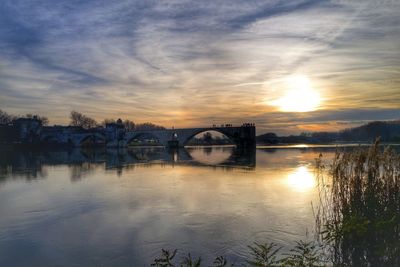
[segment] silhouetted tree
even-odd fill
[[[135,124],[134,122],[129,120],[125,120],[123,123],[126,130],[131,131],[133,131],[135,128]]]
[[[29,113],[23,116],[17,116],[11,115],[4,111],[0,110],[0,124],[7,124],[11,123],[15,120],[21,118],[37,119],[38,120],[43,124],[41,125],[48,125],[49,121],[49,120],[47,117]]]
[[[70,116],[71,121],[70,124],[72,126],[79,126],[85,129],[88,129],[93,128],[97,126],[97,123],[94,119],[82,114],[82,113],[75,111],[71,111]]]
[[[26,118],[36,119],[40,121],[42,125],[48,125],[49,123],[49,119],[47,117],[43,116],[36,115],[32,114],[28,113],[30,114],[26,114],[25,117]]]
[[[166,128],[162,126],[161,126],[148,122],[144,123],[138,124],[135,125],[135,130],[161,130]]]
[[[13,116],[2,110],[0,110],[0,124],[8,124],[12,122],[15,118],[15,116]]]

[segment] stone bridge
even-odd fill
[[[203,132],[211,131],[215,131],[225,135],[235,144],[242,147],[255,146],[255,126],[251,125],[243,125],[245,126],[235,127],[230,126],[224,127],[214,127],[192,128],[172,129],[152,130],[126,131],[121,127],[98,128],[87,130],[75,127],[45,127],[41,132],[39,141],[43,144],[62,144],[77,147],[91,145],[113,147],[123,147],[131,145],[137,139],[150,137],[155,141],[155,145],[174,147],[181,147],[187,145],[188,141],[196,135]]]
[[[126,146],[134,140],[146,135],[147,136],[151,136],[158,141],[158,144],[165,146],[183,146],[187,145],[188,141],[198,134],[204,132],[211,131],[215,131],[223,134],[229,138],[232,142],[238,146],[254,146],[255,144],[256,133],[255,132],[255,126],[242,126],[240,127],[216,127],[194,128],[170,129],[159,130],[139,131],[135,131],[127,132],[124,137],[122,141],[123,146]]]
[[[62,144],[71,146],[76,147],[84,146],[87,144],[88,146],[97,145],[106,145],[106,136],[101,132],[88,131],[84,132],[58,131],[60,132],[52,132],[48,133],[48,132],[42,134],[40,138],[40,142],[44,144]]]

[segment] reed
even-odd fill
[[[400,266],[400,155],[388,147],[383,149],[380,145],[378,140],[368,149],[359,148],[351,151],[337,152],[329,169],[329,179],[324,179],[325,168],[320,157],[317,162],[320,197],[320,206],[316,214],[318,234],[330,256],[330,260],[334,266]]]

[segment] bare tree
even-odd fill
[[[88,129],[93,128],[97,126],[97,122],[94,119],[87,116],[79,112],[75,111],[71,111],[70,116],[70,121],[71,119],[70,125],[73,126],[79,126],[85,129]]]
[[[135,126],[135,130],[161,130],[165,129],[165,127],[148,122],[144,122],[146,123],[136,124]]]
[[[49,121],[48,117],[32,114],[29,113],[23,116],[17,116],[11,115],[4,111],[0,110],[0,124],[7,124],[12,122],[17,119],[22,118],[36,119],[40,121],[42,124],[43,125],[48,125]]]
[[[2,110],[0,110],[0,124],[8,124],[12,122],[15,118],[15,116],[13,116]]]
[[[26,114],[25,117],[28,118],[32,118],[36,119],[40,121],[42,125],[48,125],[49,123],[49,119],[47,117],[43,116],[36,115],[32,114],[28,113],[30,114]]]
[[[129,120],[126,120],[122,123],[124,124],[124,128],[129,131],[133,131],[135,128],[135,124],[134,122]]]

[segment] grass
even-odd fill
[[[389,148],[382,149],[377,142],[369,148],[358,148],[351,151],[337,151],[331,164],[327,166],[323,164],[322,155],[316,160],[318,183],[320,202],[315,212],[316,224],[317,228],[315,241],[310,242],[298,241],[288,253],[281,253],[282,248],[273,243],[255,243],[250,247],[246,263],[239,266],[257,267],[284,266],[314,267],[321,266],[400,266],[400,155]],[[176,258],[177,250],[172,251],[163,250],[161,257],[154,260],[152,266],[165,267],[200,267],[203,262],[201,258],[193,259],[189,253],[180,260]],[[215,267],[234,266],[225,257],[219,256],[209,266]],[[326,178],[326,173],[330,174]]]

